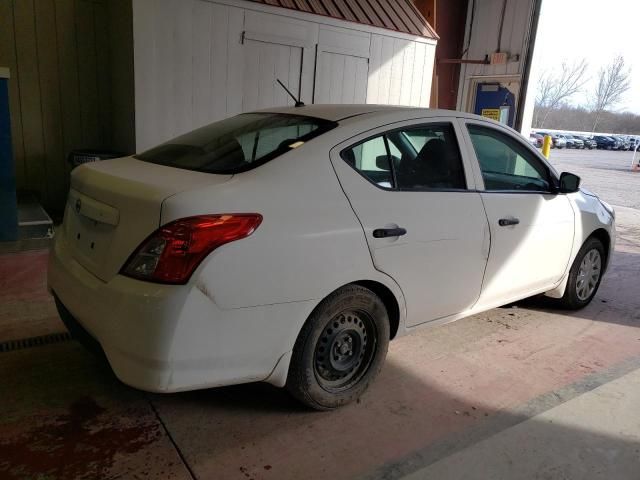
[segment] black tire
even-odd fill
[[[598,238],[590,237],[583,245],[579,251],[573,263],[570,271],[566,289],[564,295],[559,301],[559,306],[566,309],[577,310],[582,308],[589,304],[597,292],[601,281],[606,259],[606,254],[603,243]],[[591,250],[597,250],[600,260],[599,275],[591,293],[586,296],[580,296],[578,292],[578,285],[580,272],[582,263],[586,255],[593,251]]]
[[[293,350],[286,387],[293,396],[306,405],[317,410],[331,410],[347,404],[359,398],[377,376],[385,359],[389,342],[389,321],[386,309],[381,299],[369,289],[356,285],[348,285],[337,290],[322,301],[312,313],[300,332]]]

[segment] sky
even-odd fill
[[[532,66],[532,80],[536,80],[540,72],[546,69],[560,66],[563,61],[572,62],[585,57],[589,65],[587,75],[591,78],[584,90],[593,90],[599,67],[608,63],[617,55],[622,55],[627,65],[631,67],[631,87],[616,108],[617,111],[629,111],[640,114],[640,0],[598,0],[543,0],[541,14],[534,53],[534,62]],[[586,106],[587,95],[578,93],[572,100],[573,104]]]

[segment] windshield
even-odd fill
[[[203,127],[169,141],[135,156],[138,160],[184,169],[217,174],[229,174],[238,173],[252,169],[292,149],[297,148],[313,138],[335,127],[336,123],[312,117],[275,113],[249,113],[235,116]]]

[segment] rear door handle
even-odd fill
[[[397,228],[382,228],[373,230],[373,238],[384,238],[402,236],[406,234],[407,230],[398,226]]]
[[[520,223],[519,219],[515,218],[503,218],[499,220],[498,224],[501,226],[509,226],[516,225]]]

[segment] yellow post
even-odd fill
[[[542,151],[542,153],[548,160],[550,153],[550,151],[552,140],[551,136],[547,135],[544,136]]]

